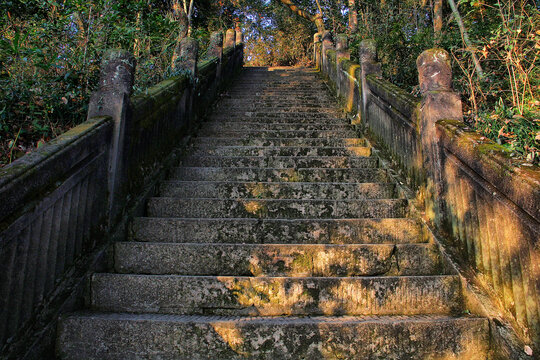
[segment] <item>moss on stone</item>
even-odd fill
[[[197,68],[200,75],[206,75],[217,67],[219,60],[217,57],[211,57],[202,61],[197,64]]]
[[[329,60],[334,61],[335,63],[336,57],[336,51],[332,49],[328,49],[327,51],[326,49],[326,54]]]
[[[135,64],[134,65],[135,60],[133,56],[129,51],[121,49],[108,49],[103,56],[103,61],[102,59],[103,64],[107,64],[110,62],[118,60],[126,61],[129,66],[134,66]]]

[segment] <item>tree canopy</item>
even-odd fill
[[[311,60],[313,34],[324,29],[349,35],[352,57],[356,59],[358,43],[363,39],[371,38],[376,40],[384,77],[415,94],[417,81],[415,59],[423,50],[435,46],[446,48],[453,56],[455,86],[463,95],[469,122],[483,133],[508,147],[513,152],[535,162],[539,157],[540,125],[538,92],[540,88],[540,78],[538,62],[540,51],[540,10],[533,0],[498,0],[487,2],[478,0],[207,0],[7,0],[0,3],[0,134],[1,166],[85,119],[88,98],[96,84],[101,54],[105,49],[114,47],[128,49],[138,58],[135,92],[145,91],[148,86],[172,75],[170,63],[177,39],[188,34],[201,42],[200,55],[204,56],[211,31],[237,27],[244,29],[247,65],[309,65]]]

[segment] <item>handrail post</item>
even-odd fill
[[[381,69],[381,65],[377,60],[377,49],[375,40],[371,39],[362,40],[359,47],[359,56],[361,69],[361,84],[359,84],[361,92],[361,104],[360,108],[361,110],[360,119],[365,125],[369,122],[367,109],[369,98],[369,89],[366,78],[369,74],[376,74],[380,75],[382,73]]]
[[[236,42],[236,33],[235,29],[228,29],[226,32],[225,43],[224,48],[232,47],[235,46]]]
[[[128,112],[133,86],[136,67],[136,60],[130,52],[122,50],[108,50],[105,54],[102,61],[98,89],[90,98],[87,119],[102,116],[108,116],[112,117],[114,124],[113,136],[111,141],[108,171],[108,226],[112,227],[122,208],[119,198],[121,181],[123,181],[125,156],[124,149],[130,126]]]
[[[454,120],[463,120],[462,105],[459,94],[452,90],[452,72],[450,58],[446,50],[435,48],[424,51],[416,60],[417,65],[421,96],[420,118],[419,129],[421,138],[423,167],[426,172],[425,210],[428,219],[439,225],[445,220],[444,208],[441,203],[442,199],[442,170],[440,148],[436,130],[436,122],[443,119]]]
[[[216,31],[211,34],[210,41],[207,53],[209,57],[218,57],[218,62],[216,76],[217,80],[221,78],[222,66],[223,49],[224,37],[222,31]]]
[[[327,50],[333,49],[334,47],[333,41],[332,39],[332,35],[330,31],[325,31],[322,36],[322,64],[323,72],[324,72],[329,76],[330,76],[330,72],[328,66],[328,62],[329,64],[327,53],[326,55]]]
[[[322,33],[315,33],[314,36],[314,49],[313,60],[316,67],[320,72],[321,69],[321,49],[322,37]]]
[[[194,79],[196,78],[197,74],[198,48],[199,48],[198,41],[190,37],[185,37],[178,43],[173,58],[173,70],[185,72]]]
[[[173,59],[173,71],[185,73],[191,80],[190,90],[185,93],[184,106],[184,113],[180,115],[186,119],[186,123],[188,127],[191,126],[191,123],[194,116],[193,109],[194,94],[196,85],[197,73],[198,51],[199,45],[197,40],[189,37],[185,37],[178,42]]]
[[[350,54],[348,44],[348,38],[346,34],[338,34],[336,38],[336,87],[337,95],[339,96],[341,92],[341,85],[344,80],[340,62],[343,60],[350,60]]]
[[[241,65],[243,65],[244,52],[244,39],[242,31],[238,26],[235,30],[235,53],[235,58],[236,60],[235,67]]]

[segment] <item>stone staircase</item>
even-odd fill
[[[488,348],[488,320],[465,314],[459,278],[447,270],[435,244],[428,243],[417,220],[409,217],[409,206],[365,139],[359,139],[316,74],[311,70],[246,68],[192,141],[187,155],[161,186],[160,195],[148,201],[147,216],[133,220],[131,241],[116,243],[114,250],[114,272],[92,276],[90,310],[64,317],[60,323],[57,352],[60,359],[487,359]]]

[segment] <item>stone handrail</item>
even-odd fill
[[[109,51],[104,58],[99,88],[90,101],[87,121],[0,170],[0,291],[0,355],[21,356],[31,354],[31,358],[39,358],[53,347],[58,315],[81,306],[84,302],[86,281],[90,273],[108,266],[107,246],[112,240],[125,238],[128,218],[140,215],[145,199],[151,196],[173,150],[206,112],[221,90],[230,82],[243,64],[243,39],[234,32],[235,38],[223,49],[223,33],[213,34],[207,58],[197,62],[195,40],[182,41],[177,50],[181,53],[175,64],[180,75],[164,81],[135,96],[131,96],[135,61],[129,53],[122,51]]]
[[[537,166],[525,166],[510,158],[503,147],[468,129],[462,121],[461,102],[458,95],[451,89],[451,69],[447,53],[440,49],[427,50],[418,57],[421,98],[413,97],[382,78],[380,64],[377,63],[375,41],[365,40],[360,44],[359,65],[336,53],[347,53],[341,37],[335,50],[329,34],[316,34],[314,38],[314,62],[349,113],[354,116],[353,123],[363,126],[406,174],[408,183],[416,192],[427,222],[435,230],[444,246],[462,270],[466,281],[481,289],[490,301],[481,305],[483,314],[492,320],[492,334],[502,353],[516,359],[524,356],[523,348],[508,340],[508,328],[523,343],[529,344],[538,353],[540,345],[540,171]]]

